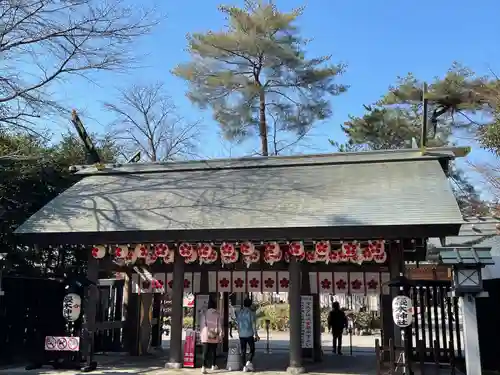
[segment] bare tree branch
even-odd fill
[[[165,92],[162,83],[146,85],[135,85],[128,89],[121,91],[119,99],[116,103],[105,103],[105,108],[117,117],[111,126],[116,138],[130,152],[139,150],[145,154],[150,161],[164,161],[197,157],[197,147],[200,125],[199,121],[193,122],[188,122],[177,114],[177,109],[171,99]]]
[[[132,66],[135,57],[130,54],[130,45],[139,37],[147,33],[154,24],[151,10],[140,11],[127,5],[124,0],[0,0],[0,52],[2,67],[0,74],[0,128],[33,131],[33,124],[32,120],[49,111],[62,109],[52,97],[46,88],[73,75],[88,78],[91,72],[117,70]]]
[[[488,191],[493,197],[493,199],[498,205],[500,202],[500,165],[498,162],[495,164],[483,162],[484,163],[476,163],[468,162],[475,172],[477,172],[483,181],[484,185]]]

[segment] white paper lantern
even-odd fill
[[[134,250],[129,249],[128,252],[128,253],[125,259],[125,263],[129,265],[130,265],[134,264],[137,260],[138,256],[137,257],[137,252]]]
[[[242,255],[248,256],[255,252],[255,247],[252,242],[248,241],[247,241],[240,244],[240,251]]]
[[[128,255],[128,246],[121,245],[117,245],[114,252],[116,258],[123,259]]]
[[[135,251],[137,258],[142,259],[146,259],[146,258],[149,254],[149,245],[142,244],[138,244],[135,248]]]
[[[92,256],[97,259],[102,259],[106,255],[106,251],[105,246],[100,246],[100,245],[98,246],[94,246],[91,251],[92,251]]]
[[[74,322],[80,317],[81,311],[81,298],[78,294],[74,293],[69,293],[64,296],[63,301],[63,315],[66,320],[70,322]]]

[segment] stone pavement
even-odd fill
[[[314,375],[328,374],[335,375],[376,375],[375,367],[374,344],[376,336],[353,336],[353,356],[349,356],[349,337],[344,335],[344,356],[331,355],[331,348],[332,340],[330,334],[323,334],[322,343],[324,353],[323,362],[314,364],[305,364],[308,373]],[[200,374],[200,369],[166,370],[163,365],[167,362],[168,338],[164,338],[164,350],[160,351],[149,357],[133,357],[112,353],[108,355],[99,355],[95,357],[99,364],[97,370],[91,373],[97,375],[125,375],[129,374],[148,375],[189,375]],[[284,375],[289,359],[289,347],[288,332],[273,332],[270,341],[271,354],[265,354],[266,341],[264,335],[261,336],[262,340],[257,344],[257,353],[254,362],[257,373],[264,375]],[[27,371],[22,367],[0,370],[0,375],[26,375],[30,374],[37,375],[74,375],[80,373],[74,370],[55,370],[49,367],[38,370]],[[228,373],[225,369],[225,358],[220,358],[219,363],[221,370],[214,371],[214,375]],[[444,370],[439,373],[443,375],[450,373]],[[434,374],[433,371],[426,371],[427,374]],[[382,375],[389,374],[387,370]],[[234,335],[234,342],[238,335]],[[415,375],[420,375],[417,371]]]
[[[188,375],[201,373],[199,369],[190,369],[172,370],[163,368],[166,358],[161,356],[157,356],[148,358],[137,358],[109,356],[110,357],[96,356],[99,363],[98,369],[90,374],[101,375],[124,375],[129,374],[152,375],[179,375],[184,374]],[[348,356],[338,357],[340,356],[326,355],[322,363],[306,365],[307,370],[311,374],[354,375],[376,375],[374,369],[374,357],[369,356],[353,357]],[[254,364],[257,372],[263,375],[286,374],[285,370],[288,363],[288,353],[284,352],[268,354],[259,353],[254,360]],[[43,369],[28,371],[21,367],[0,371],[1,375],[19,375],[23,374],[44,375],[54,374],[65,375],[75,375],[77,372],[73,370],[55,370],[48,367]],[[229,373],[224,369],[208,373],[218,374]],[[222,369],[225,365],[225,361],[222,357],[219,364]]]

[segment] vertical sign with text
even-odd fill
[[[184,346],[184,354],[183,365],[184,367],[193,368],[195,367],[195,346],[196,334],[194,330],[190,329],[189,328],[186,332]]]
[[[313,349],[313,296],[309,295],[302,295],[301,298],[301,344],[302,348]]]

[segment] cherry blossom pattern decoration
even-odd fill
[[[170,250],[167,244],[163,244],[156,244],[154,248],[155,249],[154,251],[155,255],[159,258],[163,258],[167,257]]]
[[[198,255],[199,263],[201,264],[206,263],[210,264],[215,262],[217,258],[217,253],[211,244],[207,243],[202,243],[198,244]]]
[[[300,259],[303,255],[305,253],[303,241],[295,241],[289,243],[289,252],[291,256],[294,256],[299,258]]]
[[[252,242],[247,241],[240,244],[240,251],[243,256],[243,261],[246,265],[248,269],[252,264],[257,263],[260,261],[260,251],[256,250],[255,247]]]
[[[125,264],[130,265],[134,265],[137,260],[137,254],[135,250],[129,249],[126,257],[125,258]]]
[[[272,265],[277,262],[281,261],[283,254],[282,256],[282,251],[280,245],[276,242],[270,242],[265,244],[264,257],[264,261],[269,264]]]
[[[223,242],[220,247],[221,259],[222,264],[228,264],[235,263],[237,262],[239,258],[239,254],[236,250],[235,245],[232,243],[227,242]]]
[[[331,246],[329,241],[319,241],[314,244],[315,256],[316,254],[315,259],[317,261],[323,261],[327,263],[329,263],[329,255],[331,251]]]
[[[91,251],[93,257],[97,259],[103,259],[106,254],[106,250],[105,246],[100,245],[96,245],[95,247],[94,245]]]
[[[149,252],[149,246],[144,244],[137,244],[135,248],[135,252],[138,259],[144,259],[148,256]]]
[[[129,251],[128,246],[122,245],[117,245],[116,247],[115,245],[114,253],[115,257],[119,259],[125,259],[127,256]]]

